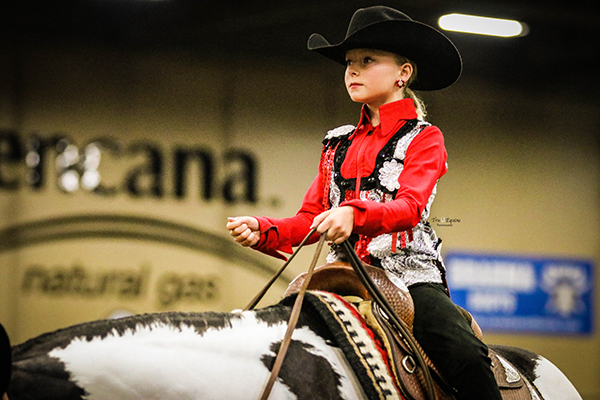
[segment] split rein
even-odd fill
[[[324,243],[326,235],[322,234],[305,279],[301,288],[297,295],[290,317],[285,335],[278,352],[270,375],[262,394],[261,400],[266,400],[270,394],[278,375],[288,348],[291,341],[291,337],[296,326],[299,317],[304,296],[313,273]],[[308,240],[316,231],[318,227],[314,227],[298,246],[296,250],[265,286],[250,303],[244,310],[249,310],[254,308],[274,282],[286,268],[295,256]]]
[[[356,253],[352,245],[346,240],[341,244],[349,258],[351,266],[373,299],[380,307],[388,317],[391,324],[401,335],[410,347],[414,354],[416,359],[424,374],[427,399],[435,400],[436,396],[428,366],[419,350],[419,346],[414,340],[408,329],[402,322],[383,294],[376,285],[366,271],[361,260]],[[267,400],[277,378],[299,317],[303,300],[325,241],[326,233],[322,233],[314,255],[301,288],[297,294],[292,310],[285,335],[278,352],[270,376],[262,392],[261,400]],[[246,307],[243,311],[254,309],[275,281],[287,267],[299,251],[316,232],[318,227],[314,227],[302,241],[290,257]]]

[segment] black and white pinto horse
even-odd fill
[[[13,372],[8,394],[9,400],[50,399],[128,400],[139,399],[256,399],[260,397],[287,327],[292,304],[284,299],[280,304],[256,310],[230,313],[207,312],[203,313],[172,312],[141,315],[86,323],[44,334],[13,347]],[[397,391],[378,388],[378,393],[366,383],[364,377],[373,372],[357,370],[355,363],[342,349],[340,337],[322,317],[316,308],[304,306],[283,365],[269,399],[337,399],[402,398]],[[511,347],[491,346],[504,358],[513,364],[525,378],[533,399],[575,400],[581,398],[569,380],[551,362],[536,354]],[[384,382],[383,378],[375,377],[374,381]]]

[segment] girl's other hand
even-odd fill
[[[336,244],[339,244],[346,240],[352,233],[354,226],[354,209],[350,206],[337,207],[324,212],[315,217],[311,228],[318,227],[317,231],[320,235],[327,231],[327,235],[326,239]]]
[[[226,226],[234,240],[245,247],[255,246],[259,242],[260,236],[260,229],[258,221],[255,217],[243,216],[241,217],[229,217]]]

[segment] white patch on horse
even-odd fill
[[[158,322],[150,326],[138,326],[119,335],[116,331],[104,338],[97,337],[88,341],[84,338],[75,338],[66,348],[54,350],[48,354],[62,361],[71,375],[71,379],[88,393],[87,400],[178,399],[239,399],[258,398],[268,377],[269,372],[261,362],[261,355],[275,355],[269,350],[272,343],[281,341],[287,327],[285,323],[269,325],[256,319],[253,313],[243,312],[243,317],[231,319],[231,328],[209,328],[201,336],[191,326],[181,325],[181,328]],[[294,330],[293,339],[310,344],[315,348],[312,352],[326,358],[336,373],[342,376],[340,392],[345,399],[357,398],[352,380],[353,372],[349,371],[342,357],[320,337],[307,328]],[[283,384],[277,380],[272,391],[270,399],[294,399],[295,395]]]
[[[561,371],[552,363],[543,357],[539,356],[538,363],[534,371],[536,378],[532,383],[543,395],[544,400],[582,400],[576,389]]]

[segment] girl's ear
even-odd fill
[[[404,63],[400,68],[400,73],[399,78],[405,81],[405,82],[409,81],[410,77],[412,76],[413,70],[413,66],[409,63]]]

